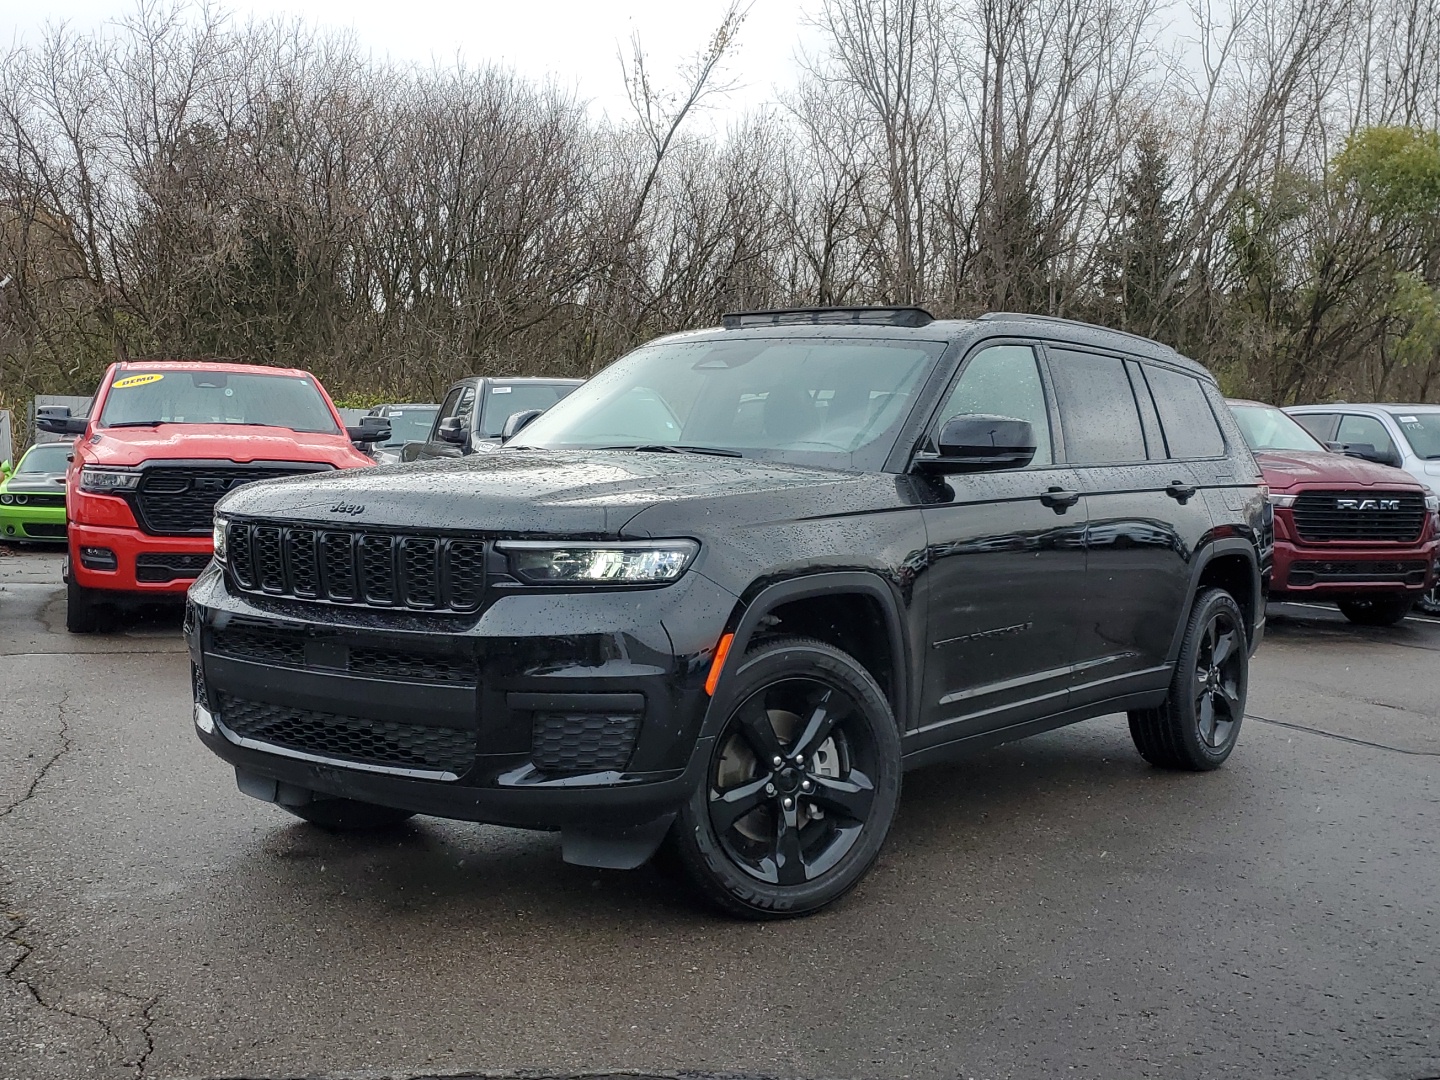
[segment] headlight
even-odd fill
[[[1440,495],[1430,494],[1425,497],[1425,505],[1427,510],[1433,512],[1440,511]]]
[[[219,516],[215,516],[213,524],[213,557],[218,562],[224,562],[226,558],[226,538],[228,526],[228,520]]]
[[[92,493],[109,494],[135,490],[138,486],[141,474],[133,471],[87,467],[82,469],[80,486],[82,490]]]
[[[12,496],[7,493],[3,494],[0,494],[0,504],[10,505],[14,501]]]
[[[498,544],[496,548],[507,556],[512,573],[528,584],[614,583],[629,584],[663,584],[678,579],[694,559],[700,546],[694,540],[673,540],[579,544],[511,541]]]
[[[1275,507],[1288,508],[1293,507],[1297,499],[1297,495],[1285,495],[1269,494],[1267,497],[1268,502]]]

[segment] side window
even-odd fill
[[[1382,421],[1374,417],[1344,413],[1341,418],[1336,440],[1343,444],[1370,444],[1381,454],[1394,453],[1394,444]]]
[[[1336,414],[1330,413],[1314,413],[1310,414],[1293,415],[1293,418],[1314,437],[1322,442],[1328,442],[1335,441]]]
[[[1198,380],[1188,375],[1147,365],[1144,370],[1153,400],[1159,415],[1170,458],[1205,458],[1222,456],[1225,452],[1224,438],[1202,386]]]
[[[474,386],[466,386],[462,391],[457,405],[455,414],[462,422],[462,429],[467,431],[471,430],[476,398],[476,392]]]
[[[1066,454],[1068,462],[1085,464],[1144,462],[1147,455],[1141,420],[1134,394],[1122,360],[1118,358],[1052,348],[1050,368],[1065,437]]]
[[[433,441],[442,421],[451,417],[455,416],[461,394],[461,387],[450,390],[437,413],[428,438]]]
[[[1032,468],[1054,463],[1048,411],[1034,350],[1025,345],[1001,345],[984,349],[970,358],[940,412],[938,426],[954,416],[966,414],[990,414],[1026,420],[1032,424],[1036,439],[1036,452],[1031,463]]]

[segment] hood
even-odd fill
[[[344,435],[297,432],[286,428],[233,425],[162,424],[156,427],[100,428],[81,443],[87,464],[133,466],[152,460],[218,459],[244,464],[259,461],[286,461],[328,463],[345,469],[374,463],[354,447]]]
[[[1423,490],[1422,486],[1408,473],[1400,469],[1337,453],[1318,451],[1262,451],[1254,455],[1261,468],[1265,482],[1275,493],[1299,486],[1408,488]]]
[[[729,527],[772,518],[794,518],[875,507],[876,486],[887,489],[890,504],[896,500],[895,478],[758,461],[683,454],[612,452],[510,451],[499,453],[257,483],[241,487],[220,501],[217,513],[335,524],[440,528],[507,536],[614,537],[647,508],[677,507],[676,515],[646,515],[660,531],[672,523],[678,531],[663,534],[686,535],[716,523]],[[630,534],[644,536],[656,530],[646,529]]]
[[[11,493],[26,493],[63,494],[65,490],[66,473],[28,473],[16,474],[0,483],[0,491]]]

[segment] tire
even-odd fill
[[[68,632],[76,634],[89,634],[98,631],[101,625],[99,605],[96,591],[80,586],[70,574],[67,578],[66,611],[66,628]]]
[[[1135,746],[1145,760],[1158,767],[1190,771],[1209,771],[1217,768],[1231,755],[1243,721],[1248,679],[1248,648],[1243,614],[1233,597],[1223,589],[1213,588],[1200,593],[1192,608],[1167,699],[1159,707],[1129,712],[1129,726]]]
[[[1337,601],[1338,608],[1349,621],[1357,625],[1378,627],[1394,625],[1404,619],[1409,613],[1415,602],[1413,597],[1409,595],[1401,597],[1369,598],[1355,598]]]
[[[701,896],[725,913],[746,919],[767,920],[807,915],[819,910],[851,890],[873,866],[894,820],[901,787],[900,739],[889,704],[873,677],[853,657],[825,643],[798,637],[768,641],[747,653],[728,681],[726,718],[700,784],[680,812],[666,843]]]
[[[415,812],[342,798],[318,799],[300,806],[285,806],[284,809],[323,830],[334,832],[362,832],[382,830],[396,825],[414,816]]]
[[[1440,578],[1437,578],[1437,582],[1417,597],[1415,604],[1416,609],[1427,615],[1434,616],[1440,616]]]

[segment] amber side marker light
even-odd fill
[[[733,633],[726,633],[719,639],[705,684],[706,695],[713,696],[734,638]]]

